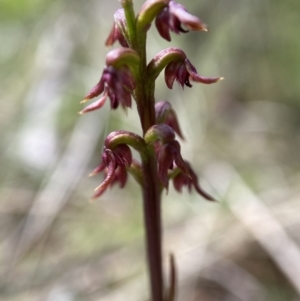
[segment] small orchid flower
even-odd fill
[[[119,42],[121,46],[125,47],[129,47],[129,46],[126,40],[115,22],[114,23],[112,29],[107,39],[106,40],[105,45],[107,46],[111,46],[117,41]]]
[[[111,46],[117,41],[124,47],[129,47],[128,43],[127,41],[128,37],[126,33],[127,28],[126,24],[126,20],[123,9],[119,9],[115,12],[114,17],[114,23],[111,31],[105,43],[106,46]]]
[[[92,111],[101,108],[105,103],[108,96],[110,99],[111,109],[117,109],[120,103],[123,108],[131,107],[131,95],[133,91],[135,86],[133,77],[131,74],[129,69],[124,66],[124,67],[118,70],[111,66],[104,68],[102,76],[100,80],[94,88],[87,94],[82,103],[99,95],[103,92],[103,96],[97,101],[88,106],[80,112],[81,114]]]
[[[174,1],[170,1],[168,5],[157,15],[155,23],[158,31],[161,36],[168,41],[171,41],[170,32],[171,31],[177,34],[184,33],[189,32],[182,27],[182,23],[186,27],[191,30],[203,31],[207,31],[205,24],[197,17],[189,14],[184,6]]]
[[[169,102],[167,101],[160,101],[155,104],[156,122],[158,124],[164,123],[171,127],[181,139],[184,139],[183,135],[180,128],[176,113]]]
[[[192,87],[190,81],[198,82],[199,83],[210,84],[218,82],[218,81],[224,79],[221,77],[204,77],[198,74],[196,69],[186,57],[183,61],[174,61],[170,63],[169,63],[165,69],[165,81],[168,87],[168,88],[172,89],[175,79],[184,89],[184,85],[189,86],[187,87]]]
[[[139,63],[140,58],[134,50],[127,48],[118,48],[109,52],[106,57],[106,66],[99,81],[85,97],[81,104],[103,93],[102,97],[100,99],[88,106],[80,112],[82,114],[88,112],[93,111],[102,107],[109,96],[112,109],[116,109],[120,103],[124,109],[127,107],[131,107],[131,96],[135,87],[135,82],[134,73]]]
[[[168,188],[168,171],[169,169],[173,169],[174,163],[175,163],[178,168],[184,173],[188,173],[188,171],[185,165],[185,163],[181,156],[180,149],[180,145],[178,141],[174,140],[162,145],[158,148],[157,155],[158,159],[158,175],[163,185],[167,190]]]
[[[103,194],[106,189],[114,184],[118,182],[120,183],[120,187],[123,188],[127,181],[127,173],[126,168],[130,166],[132,161],[132,156],[130,148],[125,144],[118,144],[113,150],[109,149],[105,149],[102,155],[102,161],[100,165],[89,175],[92,176],[99,173],[103,171],[105,172],[105,178],[103,182],[95,189],[95,193],[93,197],[96,198]]]

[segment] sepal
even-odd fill
[[[142,155],[146,153],[146,146],[143,138],[142,138],[138,135],[132,132],[121,130],[117,131],[115,131],[110,133],[106,138],[104,143],[106,148],[113,149],[119,145],[120,144],[126,144],[132,147],[136,150]]]
[[[129,67],[131,70],[135,70],[139,65],[140,61],[140,58],[138,54],[133,50],[129,48],[117,48],[112,50],[107,54],[106,59],[106,65],[114,67],[115,69],[119,69],[125,66]]]

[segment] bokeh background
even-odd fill
[[[171,43],[162,40],[153,25],[149,32],[148,49],[149,59],[164,47],[181,46],[201,74],[208,76],[224,76],[226,80],[210,86],[196,85],[183,91],[177,84],[172,90],[167,90],[162,76],[158,78],[156,100],[169,100],[176,109],[186,140],[181,142],[183,157],[191,162],[199,175],[202,186],[218,199],[219,203],[209,203],[194,193],[176,194],[172,186],[163,200],[165,270],[167,275],[168,253],[175,253],[179,280],[178,300],[197,301],[251,301],[255,300],[292,301],[300,300],[300,218],[300,168],[300,94],[299,83],[300,73],[300,0],[210,0],[194,1],[182,0],[182,4],[208,24],[209,33],[192,32],[181,36],[172,35]],[[120,5],[117,0],[0,0],[0,7],[0,200],[0,300],[92,301],[97,300],[147,300],[148,293],[144,251],[141,193],[131,177],[125,190],[114,187],[93,204],[88,203],[94,188],[102,181],[102,175],[88,179],[89,172],[99,164],[104,137],[112,130],[124,129],[141,133],[135,106],[125,114],[122,110],[110,111],[108,103],[99,111],[80,116],[76,113],[83,108],[79,101],[100,78],[107,50],[103,44],[113,23],[113,14]],[[143,1],[136,0],[134,4],[137,12]]]

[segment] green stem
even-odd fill
[[[125,13],[125,16],[127,24],[127,28],[129,36],[130,42],[131,47],[134,49],[136,48],[136,35],[135,16],[132,0],[121,0],[121,3]]]
[[[149,272],[150,276],[151,296],[152,301],[163,301],[163,287],[162,264],[162,240],[161,235],[162,231],[161,224],[161,196],[158,177],[156,155],[152,146],[147,147],[147,160],[142,160],[143,179],[144,177],[143,185],[144,217],[146,246]],[[148,83],[146,64],[146,39],[142,33],[138,39],[138,47],[137,51],[140,56],[140,74],[136,89],[136,98],[139,115],[144,135],[150,127],[155,124],[155,108],[154,89],[151,89]]]
[[[162,239],[161,216],[161,195],[160,184],[158,179],[157,162],[156,155],[152,145],[147,147],[146,155],[142,157],[142,164],[143,180],[142,184],[145,232],[146,248],[151,290],[151,301],[163,301],[163,291],[164,291],[162,267]],[[133,9],[131,0],[123,0],[122,5],[124,9],[130,38],[130,43],[132,47],[138,54],[140,58],[140,62],[136,78],[135,98],[144,135],[150,127],[155,124],[155,110],[154,85],[149,83],[147,75],[146,40],[147,27],[136,29],[136,23],[132,22],[132,15]]]
[[[157,163],[154,151],[149,149],[149,153],[148,160],[143,160],[142,164],[144,180],[143,178],[144,220],[146,243],[146,247],[149,271],[150,275],[151,297],[151,301],[163,301],[163,293],[162,258],[162,247],[161,214],[161,202],[160,197],[161,197],[157,174]]]
[[[137,106],[140,118],[143,131],[144,135],[150,127],[155,124],[155,107],[154,90],[154,86],[153,88],[149,85],[149,81],[147,75],[147,69],[146,46],[146,28],[142,31],[138,33],[137,40],[138,47],[136,50],[140,57],[139,75],[140,73],[139,79],[137,82],[136,92],[136,96]]]

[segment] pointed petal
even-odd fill
[[[183,89],[184,89],[184,85],[190,86],[188,81],[188,77],[189,75],[184,64],[182,63],[179,65],[178,66],[176,75],[176,80],[179,82]]]
[[[163,37],[165,40],[170,41],[171,41],[170,30],[169,25],[169,21],[170,15],[169,17],[169,12],[168,8],[164,8],[160,14],[156,17],[155,24],[158,31],[162,38]]]
[[[113,150],[113,152],[116,164],[124,168],[130,166],[132,161],[132,154],[130,149],[128,145],[126,144],[118,144]]]
[[[174,159],[176,155],[176,149],[169,143],[162,146],[161,147],[158,154],[158,165],[159,163],[158,171],[158,175],[160,180],[164,187],[168,190],[168,170],[171,166]]]
[[[173,180],[173,185],[175,189],[176,190],[180,193],[182,192],[182,188],[185,184],[184,177],[187,177],[182,173],[180,173],[180,174],[176,176]]]
[[[190,78],[192,81],[199,82],[206,84],[210,84],[215,83],[224,79],[221,77],[205,77],[201,76],[198,74],[196,69],[186,57],[185,61],[185,65],[187,70],[190,75]]]
[[[184,24],[188,29],[199,31],[207,31],[206,25],[197,17],[192,15],[188,13],[183,5],[179,4],[174,1],[170,1],[169,5],[170,13],[178,18],[180,22]]]
[[[103,161],[99,166],[94,169],[89,175],[89,177],[91,177],[103,171],[106,167],[106,166]]]
[[[90,91],[85,97],[83,101],[80,103],[83,103],[90,99],[91,99],[100,95],[104,90],[104,82],[103,77],[104,71],[99,81]]]
[[[105,151],[109,159],[109,162],[107,166],[107,173],[106,177],[102,183],[95,189],[96,195],[95,193],[94,198],[100,196],[108,187],[113,181],[114,180],[116,164],[115,159],[112,153],[112,151],[108,150]]]
[[[174,82],[177,77],[177,71],[179,66],[178,62],[171,62],[170,65],[169,63],[165,69],[165,80],[166,84],[169,89],[172,89],[173,85]]]
[[[207,200],[211,201],[215,201],[215,199],[203,190],[200,185],[198,181],[198,177],[188,162],[185,162],[186,165],[188,169],[191,179],[190,183],[194,186],[195,190],[204,198]]]
[[[79,114],[82,114],[96,110],[100,108],[105,104],[107,97],[107,92],[105,92],[103,96],[98,100],[92,103],[85,108],[81,111],[80,110]]]
[[[180,143],[176,140],[172,141],[168,144],[172,144],[172,147],[176,150],[174,159],[176,164],[183,172],[189,176],[189,171],[186,166],[184,161],[181,155],[181,150]]]
[[[115,42],[117,40],[117,36],[116,31],[117,27],[115,23],[114,23],[112,28],[110,32],[108,37],[107,38],[105,42],[105,46],[112,46]]]
[[[113,183],[110,185],[114,185],[112,184],[119,182],[120,186],[120,188],[122,188],[126,185],[127,181],[127,173],[126,169],[120,166],[118,166],[116,170],[115,177]]]
[[[179,122],[178,121],[177,116],[174,110],[172,108],[169,112],[166,122],[166,124],[170,126],[177,134],[183,141],[184,139],[184,137],[180,128]]]

